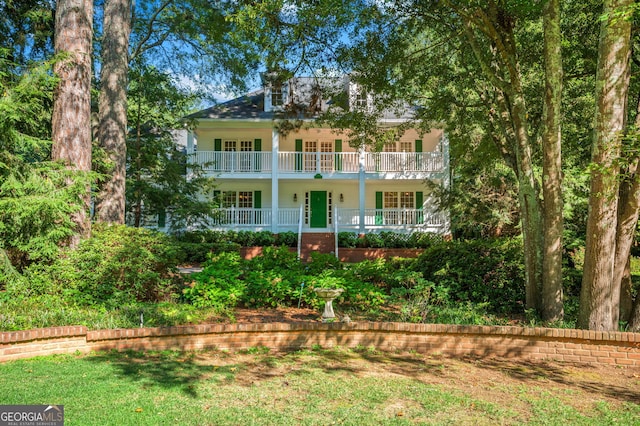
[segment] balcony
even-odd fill
[[[365,232],[385,231],[404,232],[420,231],[443,232],[446,226],[446,219],[445,215],[425,209],[364,209],[364,228]],[[232,229],[259,230],[272,229],[273,221],[273,214],[270,208],[255,209],[251,208],[233,208],[220,208],[215,211],[215,219],[211,225],[215,229]],[[338,231],[345,231],[360,232],[361,228],[360,224],[361,218],[359,209],[335,209]],[[300,220],[304,220],[304,212],[301,219],[301,210],[297,208],[287,208],[277,210],[277,226],[278,232],[289,231],[297,231]],[[337,224],[330,224],[330,229],[335,230]],[[307,224],[303,224],[303,229],[310,229]]]
[[[355,152],[332,152],[318,153],[296,152],[278,152],[278,173],[310,174],[321,173],[354,174],[359,172],[361,165],[366,173],[440,173],[444,171],[444,162],[443,155],[438,152],[366,153],[362,154]],[[199,151],[194,154],[194,162],[201,165],[204,171],[209,173],[266,174],[272,173],[272,152],[256,151],[245,152]]]

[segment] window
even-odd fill
[[[240,191],[238,194],[238,207],[241,208],[253,208],[253,192],[249,191]]]
[[[234,207],[238,204],[236,204],[236,199],[237,195],[235,191],[225,191],[224,193],[223,191],[222,206],[223,208],[227,208]]]
[[[400,195],[400,208],[407,209],[413,209],[414,207],[414,193],[412,192],[401,192]]]
[[[354,100],[354,105],[355,109],[363,110],[367,109],[368,103],[368,99],[367,93],[364,89],[360,88],[358,88],[355,93]]]
[[[413,142],[409,141],[400,141],[400,152],[413,152]]]
[[[384,220],[386,224],[408,224],[413,223],[415,200],[415,193],[411,192],[384,192],[383,197],[383,205],[385,210],[389,210],[384,212]]]
[[[271,89],[271,102],[272,106],[282,106],[284,103],[284,97],[283,88],[282,84],[274,84]]]

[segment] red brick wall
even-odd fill
[[[292,350],[319,345],[323,347],[341,346],[345,347],[372,346],[379,350],[396,351],[414,350],[418,352],[454,357],[463,356],[493,357],[538,360],[555,360],[564,362],[640,366],[640,333],[607,332],[561,329],[423,324],[357,322],[348,324],[297,323],[239,324],[224,325],[216,324],[189,326],[88,331],[85,327],[59,327],[16,332],[0,332],[0,362],[43,355],[80,352],[84,353],[97,350],[152,350],[175,349],[181,350],[214,349],[238,350],[261,346],[277,350]]]

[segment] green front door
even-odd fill
[[[310,228],[327,228],[327,191],[310,191]]]

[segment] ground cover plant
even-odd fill
[[[632,369],[480,359],[457,360],[412,353],[384,353],[371,348],[344,349],[315,347],[291,353],[273,353],[262,346],[236,353],[217,351],[188,352],[104,353],[43,357],[0,364],[0,404],[48,403],[65,405],[65,425],[119,424],[128,425],[276,424],[281,425],[404,425],[413,424],[538,425],[542,424],[635,425],[640,421],[640,379]]]
[[[116,226],[96,226],[90,239],[85,240],[76,251],[62,251],[62,255],[49,263],[34,263],[18,273],[0,290],[0,330],[15,330],[64,325],[85,325],[91,329],[125,327],[176,325],[220,321],[243,321],[243,314],[238,314],[239,309],[257,309],[264,313],[266,309],[310,309],[320,314],[322,303],[312,289],[316,287],[339,287],[345,290],[333,305],[339,319],[347,315],[354,320],[394,321],[491,325],[513,324],[544,325],[523,308],[524,279],[521,258],[521,242],[517,239],[456,240],[448,241],[430,239],[423,255],[416,259],[381,259],[351,264],[342,263],[330,254],[313,253],[309,262],[301,262],[286,245],[265,247],[261,256],[248,260],[240,259],[238,246],[221,242],[215,250],[209,251],[201,272],[186,276],[178,273],[177,265],[186,261],[183,246],[167,235],[148,230]],[[578,285],[567,281],[567,320],[552,326],[569,327],[574,326]],[[566,262],[567,280],[580,276],[578,256]],[[204,232],[190,237],[212,239],[217,233]],[[245,233],[242,238],[256,240],[255,234]],[[270,234],[264,232],[263,241],[271,241]],[[379,239],[392,239],[391,233]]]

